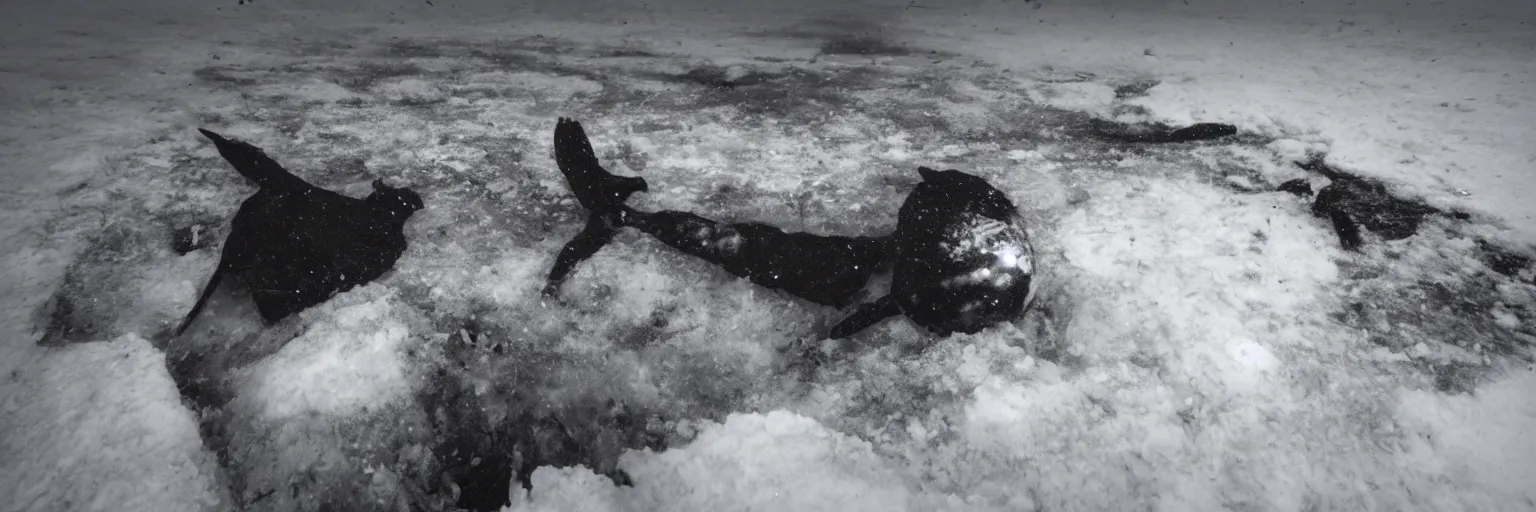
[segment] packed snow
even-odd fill
[[[0,493],[6,510],[448,509],[476,496],[475,508],[521,510],[1536,510],[1536,373],[1534,355],[1536,167],[1536,4],[1492,2],[1215,2],[895,1],[756,3],[608,1],[524,4],[466,1],[59,2],[0,5],[1,226]],[[920,165],[980,174],[1018,203],[1036,253],[1037,299],[1025,317],[976,334],[937,338],[898,318],[836,344],[815,339],[846,313],[758,288],[629,231],[576,270],[557,299],[538,295],[554,255],[585,218],[554,166],[549,138],[557,115],[581,119],[604,166],[650,183],[630,204],[827,234],[885,234]],[[391,274],[270,327],[238,290],[221,292],[185,337],[168,338],[212,269],[235,207],[253,191],[195,131],[200,126],[254,143],[311,183],[360,198],[376,177],[420,191],[427,205],[405,227],[412,244]],[[1347,252],[1308,200],[1275,189],[1286,180],[1330,181],[1293,164],[1320,153],[1335,167],[1383,182],[1394,195],[1440,208],[1410,237]],[[1092,121],[1237,124],[1240,136],[1195,144],[1119,145],[1085,135]],[[173,231],[197,227],[196,251],[173,251]]]

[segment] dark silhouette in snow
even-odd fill
[[[1364,244],[1360,229],[1361,225],[1384,240],[1399,240],[1415,235],[1425,215],[1440,212],[1432,207],[1392,196],[1382,183],[1346,173],[1325,164],[1320,156],[1304,162],[1296,162],[1299,168],[1320,173],[1332,181],[1318,192],[1311,211],[1313,215],[1330,219],[1344,249],[1356,250]]]
[[[1217,123],[1199,123],[1176,129],[1163,123],[1129,124],[1100,120],[1090,121],[1090,131],[1099,138],[1113,142],[1130,143],[1184,143],[1215,139],[1236,134],[1238,129],[1233,125]]]
[[[574,267],[612,240],[619,227],[635,228],[682,252],[703,259],[763,287],[777,289],[815,303],[839,307],[851,305],[877,270],[894,257],[893,295],[862,307],[832,330],[832,337],[847,337],[889,316],[903,313],[934,333],[973,332],[1023,311],[1033,256],[1012,202],[981,178],[957,171],[919,170],[925,180],[903,204],[900,222],[894,236],[828,236],[786,231],[761,223],[723,223],[691,213],[675,211],[643,212],[622,204],[631,192],[646,189],[642,179],[614,177],[600,166],[579,123],[562,117],[557,124],[554,143],[557,161],[579,201],[591,211],[585,228],[559,252],[543,292],[553,296]]]
[[[1292,179],[1281,184],[1276,190],[1289,193],[1305,198],[1312,196],[1313,192],[1311,185],[1305,178]]]
[[[758,223],[723,223],[686,212],[671,211],[643,212],[622,204],[632,192],[647,190],[643,178],[613,176],[600,166],[580,123],[562,117],[557,124],[554,141],[557,163],[581,204],[591,212],[585,228],[559,252],[543,293],[553,296],[574,267],[612,240],[620,226],[637,229],[682,252],[702,259],[763,287],[781,290],[821,305],[844,306],[852,302],[885,257],[883,239],[870,237],[823,236],[804,233],[787,233],[775,227]]]
[[[973,333],[1021,314],[1028,302],[1033,271],[1033,251],[1016,208],[1006,196],[979,177],[956,170],[940,171],[921,166],[922,181],[906,199],[900,210],[892,245],[895,258],[890,295],[864,305],[832,329],[831,338],[847,337],[893,315],[902,314],[926,329],[942,336],[956,332]]]
[[[242,141],[230,140],[202,128],[201,133],[214,142],[219,152],[237,171],[260,187],[256,193],[243,202],[232,221],[218,266],[175,334],[182,334],[202,309],[223,277],[231,273],[244,279],[263,318],[270,323],[325,301],[334,294],[371,281],[388,271],[408,246],[402,225],[424,205],[418,194],[407,188],[391,187],[375,179],[372,193],[365,199],[351,198],[313,185],[292,174],[258,148]]]

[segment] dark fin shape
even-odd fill
[[[1326,164],[1322,155],[1315,155],[1305,161],[1295,162],[1295,165],[1301,169],[1321,174],[1334,182],[1355,180],[1356,178],[1337,170]]]
[[[198,316],[217,287],[220,282],[225,270],[221,264],[206,283],[197,301],[181,323],[174,332],[174,336],[178,337],[187,329],[194,319]]]
[[[1180,143],[1207,140],[1233,135],[1237,133],[1237,129],[1234,125],[1218,123],[1197,123],[1168,133],[1164,138],[1163,142]]]
[[[610,173],[600,165],[588,138],[579,122],[563,117],[558,120],[554,135],[554,145],[556,161],[569,186],[581,205],[590,211],[604,213],[615,211],[621,208],[631,194],[649,190],[644,178],[616,176]]]
[[[924,181],[933,181],[938,180],[941,176],[940,171],[924,166],[920,166],[918,171]]]
[[[231,140],[207,129],[199,128],[200,132],[214,143],[221,156],[245,177],[263,189],[282,190],[307,187],[308,183],[290,173],[277,162],[265,154],[263,150],[243,141]]]
[[[838,323],[830,330],[829,339],[840,339],[849,337],[887,318],[901,314],[900,308],[892,296],[887,295],[873,302],[861,305],[855,312]]]
[[[1345,250],[1353,251],[1357,251],[1363,243],[1358,225],[1344,212],[1336,210],[1331,210],[1328,214],[1333,223],[1334,228],[1340,239],[1341,245]]]
[[[612,240],[621,224],[622,218],[628,211],[624,203],[632,193],[648,191],[648,186],[642,178],[614,176],[601,166],[580,122],[562,117],[557,120],[553,143],[557,165],[580,204],[590,212],[586,228],[563,247],[548,277],[543,293],[548,297],[556,294],[560,285],[578,263],[590,257]]]
[[[594,255],[604,246],[613,240],[617,233],[618,227],[616,220],[593,212],[589,217],[586,225],[581,232],[564,246],[557,256],[542,292],[544,296],[555,296],[565,280],[578,264]]]
[[[1313,195],[1313,191],[1310,183],[1304,178],[1299,178],[1283,182],[1277,189],[1278,191],[1291,193],[1299,197],[1308,197]]]

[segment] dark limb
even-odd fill
[[[616,236],[618,227],[612,218],[594,213],[590,215],[584,229],[564,246],[557,256],[542,293],[546,296],[555,296],[564,281],[579,263],[591,257]]]
[[[1179,143],[1213,139],[1236,134],[1238,130],[1233,125],[1217,123],[1197,123],[1168,133],[1164,140],[1157,142]]]
[[[863,304],[852,314],[841,321],[832,328],[828,337],[832,339],[839,339],[851,336],[887,318],[902,314],[893,296],[887,295],[871,303]]]
[[[542,292],[547,297],[558,293],[559,287],[579,263],[589,258],[615,237],[622,217],[629,209],[623,204],[631,194],[648,190],[647,184],[642,178],[617,176],[610,173],[600,165],[588,138],[579,122],[563,117],[557,121],[553,141],[557,165],[579,203],[590,212],[587,223],[583,230],[562,248],[555,261]]]
[[[309,187],[308,183],[290,173],[258,147],[242,141],[228,139],[212,131],[200,128],[200,132],[214,143],[221,156],[241,174],[263,189],[288,190]]]
[[[1334,229],[1340,239],[1341,245],[1345,250],[1356,251],[1363,243],[1358,224],[1353,221],[1347,213],[1337,210],[1333,210],[1326,213],[1332,222]]]
[[[1128,143],[1183,143],[1214,139],[1236,134],[1238,129],[1233,125],[1218,123],[1198,123],[1177,129],[1161,123],[1153,123],[1131,124],[1100,120],[1092,120],[1089,128],[1096,137],[1113,142]]]
[[[630,210],[626,214],[624,224],[633,227],[682,252],[704,260],[763,287],[780,290],[819,304],[841,306],[851,303],[886,258],[886,239],[875,237],[825,236],[806,233],[788,233],[778,228],[760,223],[723,223],[686,212],[670,211],[647,213]]]
[[[198,316],[217,287],[221,280],[222,276],[225,272],[224,266],[221,264],[208,280],[193,307],[175,331],[173,336],[179,336],[187,329],[194,319]]]

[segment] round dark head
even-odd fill
[[[1033,251],[1017,209],[1004,194],[979,177],[955,170],[937,171],[926,167],[918,169],[924,178],[901,208],[894,243],[895,259],[892,278],[892,296],[904,314],[920,326],[937,333],[974,332],[1019,315],[1026,305],[1033,275]]]
[[[372,183],[373,191],[367,198],[368,202],[398,220],[402,221],[408,218],[417,211],[424,207],[424,203],[418,194],[409,188],[388,186],[381,179],[377,179]]]
[[[983,178],[954,169],[942,171],[920,166],[919,171],[924,180],[913,192],[914,199],[930,202],[944,209],[973,212],[991,218],[1001,220],[1008,219],[1016,214],[1016,207],[1006,196]]]

